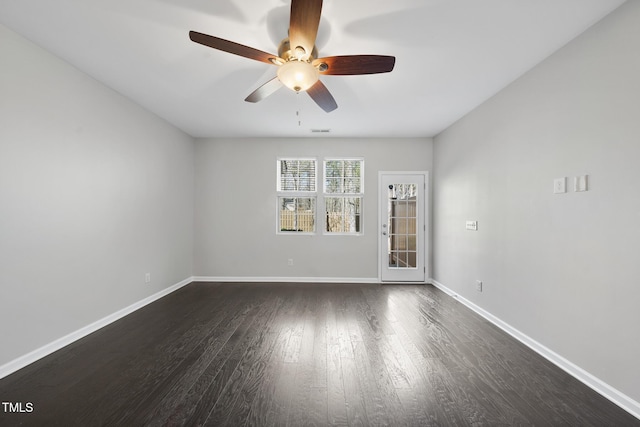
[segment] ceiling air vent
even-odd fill
[[[314,133],[329,133],[330,131],[330,129],[311,129],[311,132]]]

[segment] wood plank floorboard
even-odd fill
[[[640,426],[638,420],[456,301],[430,285],[247,283],[193,283],[0,380],[0,401],[33,403],[32,413],[0,412],[0,426],[329,426]]]

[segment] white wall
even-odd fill
[[[0,366],[8,362],[192,276],[193,240],[194,142],[191,138],[4,27],[0,25],[0,292]],[[151,272],[152,283],[144,284],[144,274]]]
[[[434,279],[631,398],[640,402],[640,341],[637,330],[640,323],[640,189],[640,30],[640,2],[634,1],[626,4],[434,139]],[[589,192],[575,193],[572,188],[573,176],[589,174]],[[552,193],[554,178],[569,176],[569,193],[557,195]],[[465,220],[479,220],[478,232],[465,231]],[[476,279],[485,281],[482,294],[475,291]]]
[[[196,276],[215,277],[276,278],[284,277],[317,278],[377,279],[377,256],[377,190],[378,170],[431,171],[432,140],[428,138],[418,139],[343,139],[305,138],[301,139],[223,139],[199,140],[196,144],[196,240],[194,271]],[[314,156],[321,162],[324,157],[339,156],[363,157],[365,162],[365,188],[362,236],[336,236],[324,235],[320,232],[313,236],[276,235],[276,159],[280,156]],[[294,260],[294,266],[286,265],[289,258]]]

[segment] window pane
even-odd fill
[[[416,184],[395,184],[393,189],[393,193],[391,197],[398,200],[406,200],[411,198],[415,198],[417,193]]]
[[[336,194],[358,194],[362,193],[362,160],[328,160],[324,162],[325,193]]]
[[[331,160],[326,162],[325,167],[325,177],[339,177],[343,176],[342,171],[342,162],[338,160]]]
[[[341,193],[343,192],[342,188],[343,188],[342,182],[343,184],[343,178],[339,177],[339,178],[328,177],[326,178],[325,179],[325,192],[328,193]]]
[[[315,198],[293,197],[279,197],[279,230],[282,232],[315,232]]]
[[[331,232],[343,232],[343,225],[344,221],[343,216],[343,198],[338,198],[332,197],[330,198],[325,198],[326,220],[326,231]]]
[[[361,193],[361,187],[360,182],[361,182],[359,177],[347,177],[346,179],[345,177],[344,193],[350,193],[354,194]]]
[[[287,160],[279,160],[278,164],[279,182],[279,186],[278,191],[316,191],[316,165],[315,160],[310,160],[291,159]]]
[[[327,232],[346,233],[358,233],[361,229],[361,197],[325,197],[326,220],[325,229]]]

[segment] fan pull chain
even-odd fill
[[[300,104],[300,96],[299,98],[300,92],[296,92],[296,100],[297,108],[296,115],[298,119],[298,126],[301,127],[301,118],[300,109],[301,111]]]

